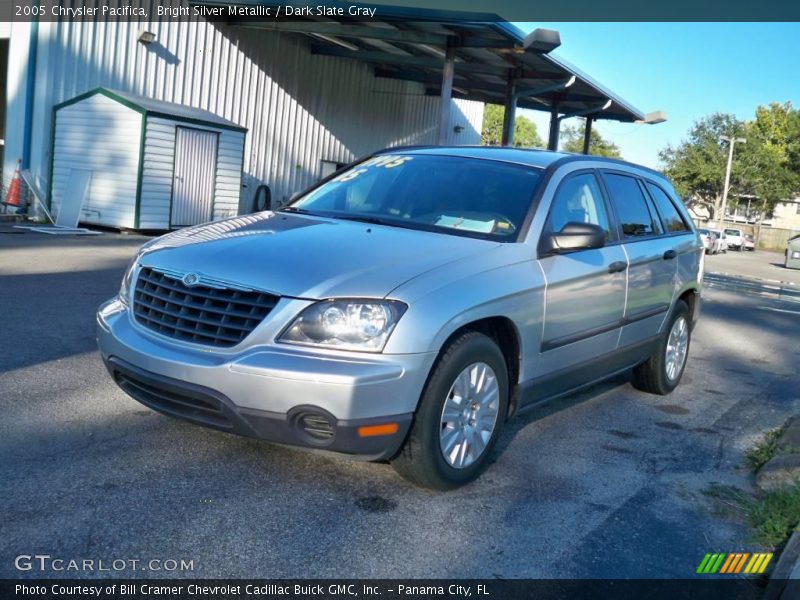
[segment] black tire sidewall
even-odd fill
[[[422,397],[418,413],[420,422],[423,451],[430,457],[439,478],[456,486],[472,481],[485,469],[503,426],[508,408],[508,384],[507,368],[502,352],[490,338],[482,334],[471,334],[469,339],[458,345],[452,353],[445,352],[428,383]],[[468,366],[482,361],[492,368],[498,383],[500,394],[500,405],[494,431],[482,455],[470,466],[460,469],[453,468],[446,462],[440,447],[441,416],[445,400],[456,377]]]

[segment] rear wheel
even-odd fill
[[[452,489],[473,481],[486,467],[507,415],[509,388],[507,370],[503,354],[492,339],[478,332],[465,332],[448,345],[438,360],[422,395],[412,428],[404,446],[392,464],[401,476],[421,486],[442,490]]]
[[[632,383],[638,389],[654,394],[665,395],[673,391],[678,384],[685,368],[691,337],[691,330],[689,310],[685,302],[679,300],[676,304],[669,321],[665,333],[654,352],[646,362],[634,368]]]

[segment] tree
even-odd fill
[[[482,145],[500,145],[502,141],[503,122],[505,110],[503,106],[492,104],[485,104],[482,129],[481,140]],[[544,147],[544,143],[539,136],[535,123],[523,116],[516,116],[513,145],[517,147]]]
[[[659,154],[666,174],[673,182],[677,190],[686,200],[687,206],[702,206],[708,210],[710,220],[718,219],[721,206],[725,173],[729,149],[728,142],[721,137],[744,137],[748,143],[736,145],[732,167],[728,204],[734,205],[738,196],[754,197],[764,216],[771,214],[776,204],[800,192],[800,116],[790,103],[780,104],[774,103],[767,106],[758,106],[754,120],[744,122],[729,114],[712,114],[695,123],[687,138],[676,147],[668,146]]]
[[[563,128],[560,135],[562,142],[561,149],[567,152],[582,153],[585,133],[585,120],[582,125],[575,127],[568,126]],[[590,134],[590,139],[589,154],[614,158],[622,158],[619,148],[612,142],[603,138],[599,132],[593,128]]]
[[[784,104],[772,103],[768,106],[758,106],[754,120],[747,123],[744,134],[748,141],[742,153],[742,177],[737,192],[749,194],[758,198],[763,209],[764,216],[771,215],[777,203],[788,199],[800,191],[800,118],[798,113],[788,101]]]
[[[701,206],[708,211],[710,219],[715,219],[721,206],[728,151],[727,142],[722,141],[721,136],[742,136],[746,124],[730,114],[714,113],[696,122],[688,134],[688,138],[675,147],[668,145],[659,155],[664,167],[665,174],[671,179],[677,191],[685,200],[688,207]],[[734,155],[731,183],[738,187],[741,176],[741,146]]]

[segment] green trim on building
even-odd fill
[[[142,114],[147,114],[171,120],[184,122],[201,125],[209,126],[246,133],[249,129],[234,124],[220,123],[199,118],[189,117],[174,114],[162,111],[155,110],[141,105],[127,99],[106,88],[99,87],[75,97],[55,105],[53,110],[58,110],[65,107],[79,102],[95,95],[100,94]]]
[[[173,131],[172,146],[173,150],[172,155],[172,172],[170,184],[170,189],[168,213],[168,230],[173,231],[172,215],[175,187],[176,157],[177,132],[180,126],[174,126]]]
[[[140,145],[139,152],[135,203],[134,225],[134,229],[138,230],[140,226],[141,200],[144,166],[144,157],[146,140],[147,122],[147,113],[143,113],[140,135]]]
[[[103,95],[133,110],[142,114],[149,112],[145,108],[126,99],[105,88],[99,87],[55,105],[53,110],[58,110],[65,107],[79,102],[97,94]]]
[[[147,110],[148,114],[152,116],[174,121],[182,122],[197,125],[246,133],[248,129],[240,126],[217,123],[216,122],[170,114],[151,110]]]

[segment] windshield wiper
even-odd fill
[[[292,206],[286,206],[278,209],[278,212],[288,212],[293,213],[320,216],[316,213],[303,208]]]
[[[331,216],[331,218],[338,219],[360,222],[379,225],[388,225],[393,226],[398,224],[393,221],[389,221],[376,217],[364,215],[349,215],[337,214]]]

